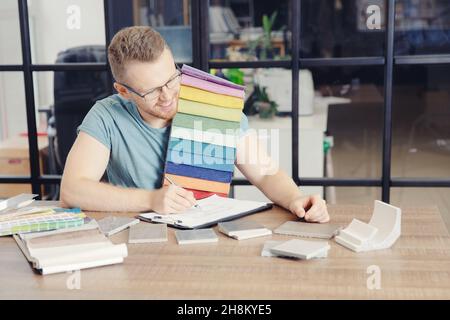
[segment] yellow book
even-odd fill
[[[226,108],[212,105],[183,99],[179,99],[178,104],[178,111],[184,113],[217,119],[237,122],[241,122],[242,112],[240,109]]]
[[[196,88],[182,85],[180,91],[180,98],[188,100],[200,102],[213,105],[229,108],[238,109],[243,109],[244,105],[244,100],[240,98],[236,97],[219,94]]]

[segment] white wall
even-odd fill
[[[32,62],[38,64],[51,64],[55,62],[58,52],[73,47],[84,45],[105,45],[105,35],[103,5],[103,0],[29,0],[30,31],[32,46]],[[17,134],[26,130],[26,119],[23,77],[21,73],[1,72],[0,77],[0,140]],[[0,64],[21,64],[20,33],[18,15],[17,0],[0,0]],[[53,72],[34,73],[35,95],[36,108],[53,104]],[[70,5],[77,5],[80,9],[80,29],[69,29],[66,24],[69,17],[67,10]]]
[[[22,131],[26,130],[26,120],[23,75],[21,72],[0,72],[0,140],[7,138],[8,136],[15,135]],[[0,64],[22,64],[21,54],[20,31],[18,16],[17,0],[0,0]]]
[[[29,9],[31,34],[33,43],[32,50],[33,62],[43,64],[50,64],[55,62],[58,53],[69,48],[85,45],[105,45],[105,35],[103,5],[103,0],[29,0]],[[36,85],[37,101],[40,106],[45,106],[53,103],[53,72],[38,73],[36,77],[37,81]],[[67,10],[70,5],[77,5],[80,9],[80,29],[69,29],[67,26],[67,20],[71,17]]]

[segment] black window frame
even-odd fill
[[[410,55],[394,55],[395,0],[386,0],[385,21],[385,51],[383,56],[324,58],[300,58],[301,0],[289,0],[289,6],[293,16],[291,28],[292,36],[292,52],[290,60],[275,60],[231,62],[217,62],[209,60],[209,30],[208,15],[209,1],[199,0],[191,0],[193,55],[192,59],[194,67],[207,71],[211,68],[260,68],[283,67],[290,68],[292,73],[292,110],[291,114],[292,126],[292,177],[295,183],[300,186],[380,187],[381,187],[381,201],[390,202],[390,188],[395,187],[450,187],[450,178],[442,179],[398,177],[392,177],[391,172],[392,128],[392,106],[394,65],[417,65],[450,64],[450,54]],[[298,149],[299,133],[299,123],[298,118],[300,105],[298,100],[299,94],[299,69],[309,67],[344,67],[347,66],[384,66],[384,91],[382,149],[382,173],[380,178],[300,178],[298,167],[299,157]],[[34,94],[33,71],[106,71],[108,75],[109,91],[113,94],[112,79],[108,63],[80,63],[32,64],[27,0],[18,0],[18,4],[22,58],[22,65],[0,65],[0,72],[23,72],[24,82],[29,150],[30,176],[12,176],[0,175],[0,184],[31,184],[33,192],[41,196],[41,185],[60,184],[61,175],[44,175],[40,174]],[[117,29],[117,24],[113,20],[113,7],[116,0],[104,0],[105,39],[107,48],[111,39],[111,31]],[[243,179],[233,179],[232,186],[241,185],[251,185],[250,181]]]

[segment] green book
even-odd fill
[[[173,125],[180,127],[188,128],[193,129],[195,128],[202,131],[205,131],[213,129],[222,131],[221,133],[225,134],[227,130],[232,130],[234,131],[240,128],[240,123],[236,122],[223,120],[210,118],[201,116],[182,113],[178,112],[173,120]]]
[[[242,110],[238,109],[229,108],[221,107],[203,103],[197,102],[181,99],[179,99],[178,106],[178,111],[183,113],[200,116],[216,119],[229,121],[240,122],[242,115]]]

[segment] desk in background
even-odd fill
[[[264,242],[271,239],[278,240],[294,238],[280,235],[237,241],[218,233],[219,243],[178,246],[176,242],[173,229],[169,229],[169,241],[164,243],[128,245],[129,255],[123,264],[81,271],[81,290],[68,290],[65,283],[71,274],[59,274],[44,276],[35,274],[11,237],[0,237],[0,299],[304,299],[450,299],[450,236],[436,206],[423,208],[403,208],[402,236],[391,249],[357,254],[331,241],[329,255],[326,259],[300,261],[278,258],[261,257],[260,253]],[[368,206],[353,206],[331,205],[329,211],[333,222],[347,224],[355,217],[368,222],[373,209]],[[243,218],[257,221],[272,229],[284,222],[296,218],[291,214],[277,206],[273,209]],[[367,267],[377,265],[381,271],[381,290],[367,290]],[[111,237],[115,243],[127,240],[128,230]],[[100,213],[87,213],[92,217],[99,219],[110,214]],[[135,213],[122,213],[117,215],[132,217]]]

